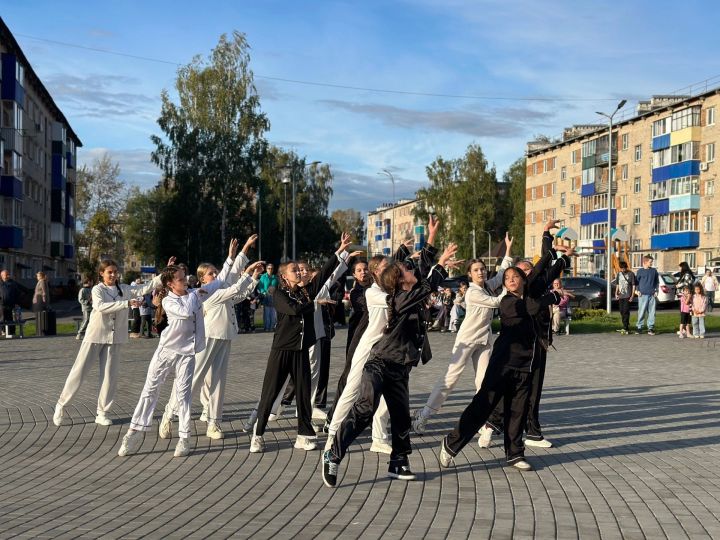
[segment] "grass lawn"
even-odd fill
[[[622,327],[621,319],[619,314],[613,313],[609,318],[605,317],[595,319],[591,318],[579,320],[572,320],[570,326],[570,334],[581,334],[614,332]],[[655,329],[657,333],[675,333],[679,327],[679,312],[671,311],[673,312],[657,313],[655,320]],[[715,333],[720,332],[720,317],[711,315],[706,317],[705,323],[706,333]],[[634,331],[637,319],[635,314],[631,312],[630,323],[630,330]],[[498,331],[500,326],[499,321],[494,319],[493,324],[493,330]]]

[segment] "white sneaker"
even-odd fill
[[[412,429],[415,433],[419,435],[423,435],[426,430],[426,425],[429,418],[423,415],[423,409],[419,409],[414,411],[412,421]]]
[[[189,441],[188,438],[181,437],[178,442],[175,449],[174,457],[185,457],[189,455],[190,451]]]
[[[249,448],[250,453],[260,453],[264,452],[265,446],[263,436],[252,435],[251,439],[250,450]]]
[[[441,467],[445,468],[449,468],[453,463],[453,457],[447,450],[445,446],[445,438],[441,442],[441,447],[439,453],[439,460]]]
[[[199,421],[204,422],[208,422],[208,410],[205,408],[204,407],[200,416]]]
[[[64,412],[64,407],[58,403],[57,402],[55,409],[53,417],[53,421],[54,425],[58,427],[62,425],[62,423]]]
[[[104,426],[109,426],[113,424],[112,420],[108,418],[105,414],[106,413],[98,413],[95,419],[95,423]]]
[[[133,454],[137,453],[141,445],[142,441],[141,433],[138,431],[128,431],[124,437],[122,441],[121,446],[117,454],[122,457]]]
[[[211,439],[218,440],[224,438],[224,434],[222,430],[217,423],[213,422],[209,422],[207,426],[206,436]]]
[[[294,448],[309,451],[317,449],[317,438],[313,437],[298,435],[294,444]]]
[[[539,448],[550,448],[554,445],[549,440],[545,439],[537,440],[529,439],[525,439],[524,442],[525,446]]]
[[[512,467],[523,472],[526,472],[534,470],[533,469],[532,465],[530,465],[527,461],[523,460],[514,463],[510,466]]]
[[[316,407],[314,407],[312,413],[312,420],[315,420],[325,422],[327,419],[327,414],[322,410]]]
[[[163,439],[172,439],[172,413],[166,410],[163,414],[159,427],[159,437]]]
[[[485,424],[479,431],[479,435],[478,443],[480,448],[489,448],[492,444],[493,429]]]
[[[276,413],[271,413],[268,418],[268,421],[276,421],[283,418],[283,416],[284,406],[281,404],[278,409]]]
[[[243,432],[252,432],[255,424],[257,420],[257,409],[253,409],[247,421],[244,423],[243,428]]]
[[[390,455],[392,452],[392,446],[383,440],[377,439],[373,439],[370,449],[371,452],[381,453]]]

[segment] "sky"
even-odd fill
[[[393,187],[383,168],[395,178],[394,198],[412,198],[417,189],[428,184],[425,169],[438,155],[450,160],[462,156],[469,144],[479,144],[500,175],[524,153],[526,142],[539,134],[557,137],[571,124],[599,123],[595,111],[611,112],[622,98],[629,101],[622,113],[632,115],[638,100],[681,91],[686,87],[720,75],[718,37],[710,22],[720,17],[720,3],[688,0],[680,4],[663,0],[621,2],[440,0],[288,1],[126,1],[120,2],[1,0],[0,15],[16,37],[31,64],[83,142],[77,161],[87,165],[106,152],[120,165],[123,179],[146,190],[158,182],[161,172],[150,162],[151,136],[162,134],[157,124],[162,89],[173,90],[177,69],[197,55],[207,56],[223,33],[244,32],[251,46],[251,64],[263,109],[271,122],[268,141],[307,158],[329,164],[334,174],[332,208],[354,208],[364,213],[393,200]]]

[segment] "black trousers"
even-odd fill
[[[630,298],[621,298],[618,300],[619,310],[621,315],[623,328],[624,330],[629,331],[630,309]]]
[[[280,350],[272,349],[269,357],[262,388],[255,435],[263,435],[267,425],[272,406],[289,374],[297,390],[297,406],[298,434],[305,436],[315,436],[316,434],[312,425],[312,408],[310,402],[310,393],[311,381],[308,351],[304,348],[302,351]]]
[[[319,373],[318,386],[316,392],[314,406],[322,408],[326,407],[327,403],[327,392],[329,379],[331,348],[331,339],[326,337],[317,341],[315,345],[316,349],[319,354],[320,369]],[[289,406],[295,398],[296,391],[292,379],[287,385],[282,400],[282,406]]]
[[[528,439],[538,440],[543,440],[542,429],[539,419],[539,407],[543,389],[547,358],[547,351],[541,348],[538,356],[533,363],[533,370],[530,377],[528,395],[528,406],[527,421],[524,427]],[[505,424],[503,399],[494,410],[487,422],[496,430],[501,432],[505,431]]]
[[[529,385],[531,373],[516,370],[495,362],[490,364],[480,389],[462,414],[456,427],[445,439],[446,448],[455,457],[467,443],[471,441],[477,432],[484,424],[501,401],[506,425],[504,440],[507,463],[511,464],[524,459],[524,446],[522,440],[523,430],[527,419]]]
[[[3,305],[2,307],[3,323],[7,321],[14,321],[13,306],[7,306]],[[8,331],[10,335],[15,335],[15,325],[8,325]],[[6,328],[1,329],[4,331]]]
[[[152,338],[152,315],[141,315],[140,334],[145,336],[145,328],[147,328],[147,336]]]
[[[132,333],[139,334],[141,329],[141,319],[140,312],[139,308],[132,308],[132,323],[130,332]]]
[[[407,464],[408,460],[407,456],[411,453],[410,435],[411,423],[409,405],[409,380],[410,366],[384,361],[377,358],[372,358],[364,365],[358,397],[348,415],[336,433],[331,450],[338,459],[342,459],[353,441],[369,426],[378,407],[381,396],[385,398],[391,419],[392,444],[391,463]]]

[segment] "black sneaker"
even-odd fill
[[[336,488],[337,479],[338,465],[339,463],[333,454],[331,450],[328,450],[323,453],[323,466],[322,475],[324,484],[329,487]]]
[[[640,329],[638,329],[634,331],[635,335],[640,335],[641,333]]]
[[[388,475],[389,477],[408,481],[416,479],[416,476],[411,470],[408,464],[393,464],[391,461],[388,471]]]

